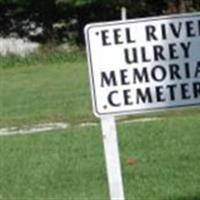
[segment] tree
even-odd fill
[[[0,10],[1,14],[0,19],[1,27],[0,32],[1,36],[7,36],[13,32],[17,33],[19,37],[27,37],[41,41],[46,42],[50,40],[56,40],[62,42],[64,37],[70,39],[71,32],[74,31],[78,32],[79,37],[75,38],[79,41],[83,42],[83,28],[87,23],[103,21],[120,20],[120,10],[122,6],[127,7],[128,18],[135,18],[182,12],[188,12],[200,10],[200,0],[128,0],[0,0]],[[43,30],[43,34],[38,37],[33,37],[28,35],[29,30],[24,28],[24,26],[28,26],[28,23],[36,24],[36,26],[41,26]]]

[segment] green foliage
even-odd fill
[[[23,6],[24,5],[28,5],[34,0],[0,0],[0,4],[6,4],[4,5],[9,4],[15,4]]]
[[[84,44],[83,29],[87,23],[103,21],[111,21],[120,19],[120,10],[122,6],[126,6],[128,10],[128,18],[133,18],[153,16],[172,13],[197,11],[200,10],[200,2],[196,0],[178,1],[180,0],[129,0],[0,0],[0,10],[1,14],[0,19],[1,26],[0,33],[0,37],[9,37],[11,32],[19,37],[23,38],[25,37],[31,40],[37,41],[42,43],[46,43],[50,41],[56,41],[60,43],[68,41],[72,41],[78,44]],[[36,23],[36,28],[38,27],[43,29],[42,35],[37,36],[30,36],[30,29],[23,30],[29,25],[23,23]]]
[[[86,4],[93,3],[97,0],[56,0],[57,5],[59,3],[64,3],[73,4],[75,6],[85,5]]]

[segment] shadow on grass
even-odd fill
[[[200,194],[193,196],[185,196],[181,197],[169,198],[172,200],[200,200]]]

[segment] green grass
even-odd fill
[[[77,123],[96,120],[92,113],[89,86],[87,64],[84,52],[76,51],[67,53],[55,52],[51,50],[38,53],[25,58],[10,57],[0,58],[0,127],[20,126],[48,122],[54,122],[65,121],[73,124],[67,130],[47,132],[35,135],[0,137],[0,200],[80,200],[108,200],[108,190],[100,126],[80,128]],[[199,109],[189,109],[185,111],[178,111],[168,112],[161,120],[149,122],[142,122],[126,124],[118,123],[119,141],[126,197],[129,200],[200,200],[200,194],[200,133],[200,114]],[[151,116],[164,116],[160,112]],[[131,165],[127,163],[129,159],[135,162]]]
[[[0,166],[0,199],[24,200],[43,199],[54,199],[58,200],[65,199],[81,199],[79,200],[88,199],[106,199],[106,187],[105,183],[106,177],[104,169],[103,156],[101,146],[100,135],[96,133],[93,129],[83,129],[85,130],[71,128],[73,129],[62,131],[43,134],[32,136],[17,136],[0,138],[0,153],[1,157]]]
[[[189,200],[200,199],[200,184],[199,186],[200,178],[200,144],[199,146],[200,137],[199,133],[200,125],[199,121],[200,115],[181,117],[180,118],[172,117],[171,118],[155,122],[132,124],[120,126],[119,132],[122,133],[121,140],[121,149],[123,153],[123,160],[125,172],[125,181],[127,196],[128,199],[135,199],[141,200],[145,199],[164,200],[182,200],[186,199]],[[136,166],[127,166],[125,162],[129,156],[137,160]]]
[[[29,124],[58,121],[67,121],[75,123],[90,120],[94,118],[91,112],[88,73],[85,55],[82,53],[72,52],[70,53],[60,54],[56,53],[51,56],[49,55],[41,55],[38,59],[30,57],[22,59],[21,57],[17,62],[15,57],[6,58],[8,59],[8,64],[6,68],[4,67],[5,63],[5,58],[0,58],[0,123],[0,127],[5,126]],[[26,64],[25,60],[30,60],[30,61]],[[12,66],[12,62],[15,62],[14,66]]]
[[[108,194],[102,144],[100,127],[79,128],[76,126],[63,131],[52,132],[29,136],[23,136],[1,137],[0,140],[0,160],[0,193],[1,199],[37,199],[76,200],[80,199],[87,200],[104,200],[108,199]],[[174,118],[159,121],[134,123],[130,124],[118,124],[118,130],[126,199],[131,200],[200,200],[200,144],[199,146],[200,136],[199,132],[200,126],[199,120],[200,115]],[[137,160],[133,165],[129,165],[126,161],[130,158]]]

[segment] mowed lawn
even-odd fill
[[[74,53],[64,54],[43,55],[43,57],[39,55],[25,59],[8,58],[10,61],[5,58],[0,58],[0,127],[4,126],[32,124],[59,121],[67,121],[75,123],[82,121],[92,120],[93,117],[90,106],[90,99],[88,75],[87,65],[84,52],[75,52]]]
[[[62,131],[55,131],[43,133],[35,135],[0,137],[0,195],[1,199],[20,199],[25,200],[30,199],[83,200],[106,200],[109,198],[108,194],[106,176],[100,127],[87,127],[81,128],[76,126]],[[193,116],[165,119],[158,121],[123,124],[119,123],[118,130],[126,199],[131,200],[200,200],[200,133],[199,135],[200,125],[199,121],[200,115]],[[129,159],[134,160],[133,164],[128,164]]]
[[[66,55],[54,55],[42,58],[37,56],[33,58],[21,59],[12,58],[8,60],[1,58],[0,67],[0,128],[4,127],[19,126],[50,122],[70,122],[71,126],[67,129],[60,131],[53,131],[31,135],[21,135],[0,137],[0,200],[75,200],[105,200],[109,199],[101,133],[100,126],[82,127],[78,126],[79,123],[96,120],[92,113],[86,59],[84,53],[77,52]],[[200,200],[200,110],[189,110],[185,112],[171,113],[156,121],[123,123],[120,119],[118,123],[118,132],[126,199],[131,200]]]

